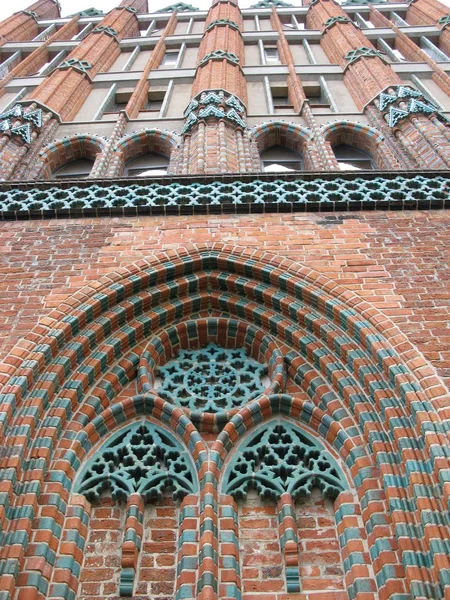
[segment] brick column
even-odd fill
[[[244,62],[244,46],[241,32],[242,28],[242,16],[238,6],[234,1],[215,0],[208,14],[205,32],[199,48],[197,69],[192,91],[192,99],[185,112],[186,121],[182,131],[183,139],[182,146],[179,156],[184,157],[183,164],[178,165],[178,173],[215,173],[242,172],[259,169],[259,165],[249,167],[248,157],[250,153],[246,147],[250,142],[249,137],[244,135],[247,98],[247,90],[246,81],[242,69]]]
[[[314,117],[303,89],[302,83],[295,69],[295,62],[278,15],[274,5],[272,9],[271,21],[273,28],[279,33],[278,49],[281,61],[283,64],[287,65],[289,72],[287,80],[287,84],[291,101],[295,111],[303,116],[308,126],[313,132],[313,141],[307,143],[308,148],[313,170],[339,170],[339,165],[331,147],[330,143],[326,141],[319,126]]]
[[[33,91],[27,99],[49,108],[60,116],[62,120],[70,120],[74,118],[91,91],[92,81],[96,74],[109,68],[120,54],[119,41],[126,37],[136,37],[140,34],[136,14],[146,4],[141,0],[123,0],[119,7],[112,10],[94,30],[71,52],[63,63]]]
[[[71,40],[74,35],[78,32],[78,27],[79,15],[73,17],[70,21],[57,31],[45,41],[35,50],[8,73],[0,82],[0,97],[5,94],[5,89],[12,79],[19,77],[25,77],[35,73],[48,61],[48,46],[56,41],[60,41]]]
[[[120,583],[120,596],[132,596],[139,555],[141,548],[143,533],[144,503],[140,494],[136,493],[129,496],[127,503],[125,528],[122,546],[122,553]]]
[[[421,25],[427,24],[434,25],[442,30],[439,39],[439,48],[448,55],[450,55],[450,7],[444,5],[437,0],[416,0],[416,2],[412,2],[406,14],[406,21],[412,25],[416,24]],[[422,20],[417,22],[417,18]]]
[[[340,6],[333,0],[316,0],[309,8],[307,19],[308,28],[322,30],[321,46],[332,62],[340,64],[344,71],[344,82],[359,109],[364,110],[371,121],[385,136],[386,144],[386,152],[393,153],[390,158],[391,168],[411,168],[415,163],[423,168],[447,168],[450,164],[450,152],[445,138],[429,117],[435,111],[427,105],[420,92],[402,84],[401,80],[385,60],[382,53],[376,50],[360,29],[350,21]],[[414,142],[413,146],[405,142],[405,137]],[[393,134],[398,142],[394,141]]]
[[[38,0],[26,9],[16,13],[0,23],[0,46],[9,41],[13,41],[32,40],[38,33],[38,19],[51,19],[60,17],[60,8],[57,0]]]
[[[438,23],[439,19],[450,13],[450,8],[437,0],[413,0],[408,8],[405,19],[408,24],[413,25],[433,25]]]
[[[371,15],[371,19],[374,24],[378,26],[392,29],[396,33],[395,42],[395,47],[404,55],[407,60],[414,62],[426,62],[433,70],[432,79],[446,94],[450,95],[450,76],[422,49],[409,38],[396,24],[392,22],[384,15],[373,6],[370,7]]]
[[[340,64],[344,71],[344,83],[349,90],[358,108],[362,110],[370,100],[388,86],[401,84],[401,80],[386,62],[382,54],[376,50],[360,29],[359,29],[350,21],[340,5],[331,0],[318,0],[308,8],[307,25],[309,29],[317,29],[322,31],[321,45],[331,62]]]

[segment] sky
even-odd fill
[[[105,12],[109,11],[120,3],[120,0],[60,0],[62,8],[62,16],[66,16],[87,8],[94,7]],[[14,0],[13,9],[10,3],[6,0],[0,0],[0,20],[4,19],[9,16],[14,12],[25,9],[33,3],[33,0]],[[149,6],[151,10],[157,10],[166,6],[174,3],[179,0],[149,0]],[[184,0],[187,4],[191,4],[201,9],[208,9],[212,0]],[[241,8],[245,8],[257,2],[259,0],[241,0],[240,4]],[[450,0],[440,0],[444,4],[450,7]],[[299,1],[291,0],[292,5],[300,5]]]

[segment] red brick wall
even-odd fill
[[[313,490],[310,498],[297,501],[296,507],[298,536],[300,553],[299,557],[302,592],[322,592],[316,596],[311,594],[310,597],[322,600],[346,600],[348,594],[344,591],[344,572],[341,558],[341,554],[335,520],[333,502],[324,498],[318,490]]]
[[[39,316],[43,316],[70,294],[81,288],[85,283],[163,249],[177,248],[181,245],[200,244],[217,241],[264,250],[291,258],[324,274],[353,290],[393,319],[424,355],[450,382],[450,346],[448,273],[450,213],[442,211],[430,212],[387,212],[347,214],[268,215],[208,217],[128,218],[81,220],[60,220],[6,223],[0,224],[0,352],[2,357],[34,326]]]
[[[121,567],[121,552],[126,509],[124,504],[120,505],[109,497],[105,497],[92,508],[88,537],[80,577],[79,600],[101,600],[105,598],[117,598],[119,594],[119,583]],[[178,509],[169,496],[160,501],[146,506],[144,516],[144,536],[138,571],[138,584],[135,588],[133,598],[164,598],[173,596],[175,579],[175,563],[178,529]]]
[[[276,503],[261,500],[256,492],[252,490],[248,495],[247,500],[239,505],[239,542],[241,550],[241,561],[243,592],[243,600],[275,600],[279,593],[286,592],[283,560],[280,548]]]

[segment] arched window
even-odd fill
[[[141,156],[127,162],[124,172],[124,177],[146,177],[167,175],[167,173],[169,162],[169,158],[161,154],[152,152]]]
[[[66,164],[55,170],[52,174],[52,179],[84,179],[88,178],[94,163],[88,159],[84,158]]]
[[[344,171],[359,170],[372,170],[376,168],[374,161],[369,153],[350,145],[343,144],[332,148],[339,164],[340,170]]]
[[[264,172],[276,172],[299,171],[303,169],[303,163],[302,156],[293,150],[279,145],[275,145],[264,151],[260,154]]]

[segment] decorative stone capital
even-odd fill
[[[337,17],[332,17],[326,20],[324,24],[324,28],[322,32],[323,33],[324,33],[338,23],[352,23],[352,22],[349,18],[342,16],[335,16]]]
[[[349,51],[345,56],[345,60],[348,62],[347,66],[353,63],[362,58],[378,58],[386,62],[387,62],[385,55],[381,52],[372,48],[366,47],[365,46]]]
[[[42,110],[39,109],[26,113],[21,105],[17,105],[12,109],[4,113],[0,114],[0,133],[18,137],[26,144],[30,144],[32,140],[31,135],[33,130],[40,130],[42,126],[43,120]],[[17,122],[18,120],[22,121],[18,126]]]
[[[251,6],[250,8],[270,8],[274,7],[276,8],[281,7],[279,8],[288,7],[293,7],[293,5],[285,2],[281,0],[262,0],[256,4]]]
[[[100,25],[93,29],[92,33],[104,33],[111,37],[117,39],[118,34],[117,30],[111,27],[105,26]]]
[[[65,61],[58,66],[57,69],[62,70],[67,70],[71,68],[84,74],[87,75],[89,70],[92,69],[92,65],[87,61],[73,58]]]
[[[396,127],[400,122],[412,114],[436,114],[441,117],[443,116],[440,112],[438,108],[427,99],[417,90],[408,86],[399,86],[395,88],[390,88],[390,91],[383,91],[375,98],[373,102],[383,114],[389,126],[392,128]]]
[[[231,63],[238,65],[240,60],[238,56],[232,52],[228,52],[224,50],[216,50],[211,52],[206,55],[200,60],[199,65],[201,66],[205,64],[211,60],[226,60]]]
[[[36,12],[27,10],[22,11],[22,13],[27,15],[30,16],[37,21],[38,21],[38,16]]]
[[[245,107],[237,97],[224,90],[207,90],[193,98],[184,113],[186,121],[181,133],[185,134],[189,132],[199,120],[209,118],[224,119],[232,123],[236,126],[244,129],[246,126],[244,119]]]
[[[446,26],[450,25],[450,14],[449,14],[440,18],[438,22],[441,25],[443,30]]]
[[[160,9],[156,11],[157,13],[178,12],[193,12],[198,11],[200,10],[196,7],[192,6],[192,5],[181,2],[180,2],[168,6],[164,8]]]

